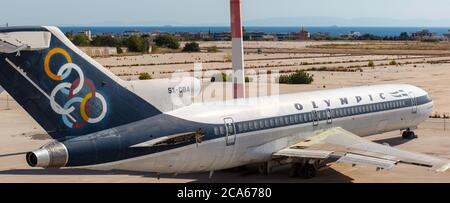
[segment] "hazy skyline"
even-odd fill
[[[125,1],[117,0],[81,0],[73,1],[42,0],[38,1],[10,1],[2,2],[2,11],[0,15],[0,23],[14,25],[138,25],[157,26],[161,25],[188,26],[205,26],[228,25],[229,19],[229,0],[129,0]],[[249,26],[253,25],[262,26],[330,26],[334,25],[345,26],[450,26],[450,0],[431,0],[427,1],[419,0],[379,0],[375,1],[353,0],[342,0],[338,1],[322,0],[309,1],[299,0],[243,0],[243,12],[245,24]]]

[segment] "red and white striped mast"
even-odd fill
[[[244,60],[243,37],[242,19],[241,10],[241,0],[230,0],[231,20],[231,26],[232,48],[232,55],[233,77],[233,94],[235,99],[240,98],[245,98],[245,83]]]

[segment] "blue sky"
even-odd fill
[[[26,1],[9,1],[1,2],[0,24],[21,25],[156,25],[227,25],[229,16],[229,0],[76,0],[72,1],[52,0]],[[247,25],[301,25],[315,26],[346,25],[361,26],[365,25],[374,26],[390,25],[395,26],[450,26],[450,1],[445,0],[337,0],[243,0],[244,18]]]

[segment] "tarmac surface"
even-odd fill
[[[5,183],[84,183],[164,183],[215,182],[274,183],[320,182],[359,183],[373,182],[378,183],[410,183],[414,182],[435,183],[450,183],[450,172],[437,173],[426,168],[400,164],[391,171],[376,171],[375,168],[359,166],[353,167],[341,164],[335,164],[320,170],[316,178],[309,180],[288,177],[288,167],[281,167],[274,170],[272,174],[265,176],[258,174],[256,168],[251,166],[241,171],[219,171],[214,173],[213,178],[209,180],[209,173],[174,175],[161,175],[159,180],[157,174],[126,171],[97,171],[81,169],[56,169],[48,170],[27,167],[24,153],[38,148],[50,141],[48,137],[35,121],[18,105],[14,102],[10,101],[8,105],[9,109],[0,109],[0,182]],[[410,140],[404,140],[400,138],[400,132],[394,132],[373,136],[369,138],[380,143],[386,143],[399,148],[427,154],[443,158],[450,159],[450,131],[444,131],[444,119],[430,119],[420,126],[416,132],[420,139]],[[1,105],[5,104],[6,96],[3,92],[0,96]]]

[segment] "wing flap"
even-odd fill
[[[373,166],[381,169],[390,170],[396,166],[397,162],[389,160],[378,158],[353,154],[349,153],[342,157],[336,162],[338,163],[342,163],[367,166]]]
[[[333,151],[313,150],[294,149],[288,148],[290,149],[285,149],[278,152],[273,155],[276,156],[294,157],[303,158],[309,158],[322,159],[326,159],[330,157],[333,152]]]

